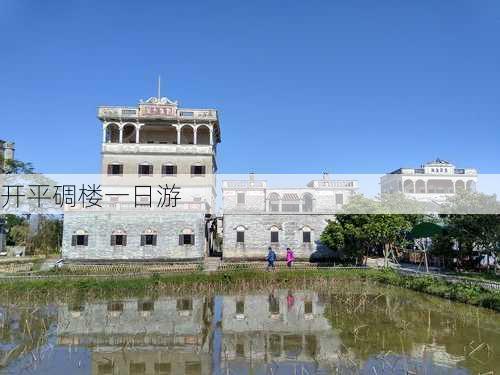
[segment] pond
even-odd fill
[[[0,301],[0,374],[94,374],[98,375],[117,374],[298,374],[459,374],[498,373],[500,369],[500,313],[451,302],[410,291],[368,283],[339,281],[330,285],[250,290],[204,294],[179,294],[98,299],[82,297],[41,303],[19,298],[15,301],[4,299]]]

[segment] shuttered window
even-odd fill
[[[245,232],[243,231],[237,231],[236,242],[239,243],[244,243],[244,238]]]
[[[177,175],[177,166],[175,165],[163,165],[162,168],[162,175],[165,176],[173,176]]]
[[[194,176],[204,176],[206,172],[206,167],[203,165],[192,165],[191,168],[191,175]]]
[[[311,232],[309,231],[303,231],[303,242],[306,243],[310,243],[311,241]]]
[[[88,235],[73,235],[72,238],[72,246],[88,246]]]
[[[279,232],[277,231],[271,231],[271,242],[274,243],[278,243],[279,241]]]
[[[145,234],[141,235],[141,246],[145,246],[147,245],[152,246],[156,246],[157,244],[157,235],[153,234]]]
[[[138,172],[139,176],[143,176],[152,175],[153,173],[153,166],[151,165],[139,165],[138,168]]]
[[[112,235],[111,238],[111,246],[126,246],[127,241],[127,237],[128,236],[119,234],[120,235]]]
[[[182,234],[180,235],[179,236],[179,245],[194,245],[195,241],[195,237],[194,234]]]
[[[110,175],[122,175],[123,173],[123,165],[119,164],[109,164],[107,167],[107,174]]]

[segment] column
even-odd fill
[[[209,126],[210,132],[210,145],[211,145],[215,144],[213,142],[213,126],[211,126],[210,128]]]
[[[123,124],[120,124],[119,129],[119,143],[122,144],[123,142]]]
[[[177,125],[177,144],[180,145],[181,143],[181,129],[179,125]]]
[[[198,126],[194,127],[193,128],[193,144],[196,145],[197,143],[197,134]]]
[[[136,127],[136,137],[135,142],[137,145],[140,141],[140,130],[142,126],[142,124],[137,124]]]
[[[107,124],[103,124],[103,128],[102,143],[106,143],[106,138]]]

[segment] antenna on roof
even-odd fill
[[[162,99],[161,98],[161,77],[159,74],[158,79],[158,100]]]

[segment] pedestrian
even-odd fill
[[[286,257],[287,267],[291,268],[292,266],[292,264],[295,259],[295,257],[293,251],[289,248],[287,248],[287,252]]]
[[[272,248],[270,246],[268,249],[268,254],[266,258],[267,262],[268,262],[267,269],[268,271],[271,267],[274,271],[275,267],[275,262],[277,258],[276,254]]]

